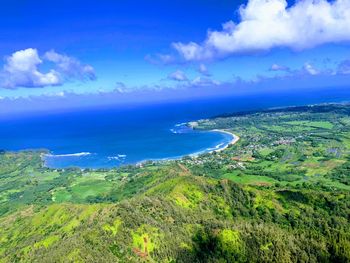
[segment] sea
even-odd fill
[[[187,122],[240,111],[265,109],[276,107],[346,101],[350,100],[349,92],[330,96],[328,92],[309,93],[305,92],[302,96],[284,94],[270,95],[252,95],[173,102],[167,102],[143,105],[115,106],[92,108],[61,112],[34,114],[25,114],[21,116],[0,118],[0,149],[11,151],[34,149],[46,149],[50,152],[43,157],[46,166],[53,168],[65,168],[69,167],[90,168],[94,169],[118,167],[122,165],[135,164],[150,160],[167,160],[180,158],[184,156],[209,152],[226,146],[233,138],[228,134],[211,131],[196,131],[186,126]]]

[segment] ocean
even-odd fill
[[[233,139],[230,135],[213,131],[204,132],[194,131],[186,127],[186,122],[232,112],[273,107],[310,104],[334,101],[342,101],[350,98],[346,96],[333,97],[319,93],[315,97],[315,93],[301,97],[284,95],[267,95],[209,99],[183,102],[173,102],[151,105],[138,105],[119,108],[115,107],[75,110],[71,112],[51,113],[0,118],[0,149],[15,151],[29,149],[48,149],[51,153],[45,157],[45,162],[48,167],[55,168],[77,167],[84,168],[109,168],[129,164],[135,164],[147,160],[157,160],[178,158],[182,156],[211,151],[226,145]]]

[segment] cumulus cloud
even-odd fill
[[[71,78],[94,80],[96,79],[96,77],[95,72],[93,67],[89,65],[83,65],[80,61],[75,58],[64,55],[58,53],[53,50],[50,51],[45,53],[44,58],[49,61],[55,63],[58,68],[59,71],[63,73],[67,76]]]
[[[44,62],[40,58],[36,49],[29,48],[29,49],[18,51],[14,53],[6,59],[6,63],[3,70],[2,74],[4,79],[2,85],[8,88],[12,88],[20,86],[27,87],[40,87],[52,85],[57,85],[61,84],[61,76],[57,71],[53,69],[46,73],[43,73],[38,70],[38,66]]]
[[[187,81],[188,79],[186,75],[183,71],[179,70],[178,70],[174,72],[170,74],[169,73],[168,79],[174,80],[177,81]]]
[[[328,43],[335,43],[339,42],[350,41],[350,0],[337,0],[330,2],[323,0],[301,0],[289,7],[286,0],[249,0],[248,5],[243,5],[239,8],[240,22],[236,24],[232,21],[224,23],[221,31],[209,31],[206,40],[200,44],[194,42],[186,43],[173,43],[173,46],[184,59],[188,61],[195,61],[208,60],[233,54],[269,50],[276,47],[286,47],[295,50],[301,50]]]
[[[42,57],[40,57],[37,49],[31,48],[18,51],[7,57],[3,69],[0,74],[0,87],[9,88],[15,88],[19,87],[34,88],[61,85],[68,79],[88,79],[90,80],[95,79],[94,69],[89,65],[82,65],[77,59],[62,55],[52,51],[48,52]],[[48,61],[54,63],[55,67],[44,72],[38,68],[43,65]]]

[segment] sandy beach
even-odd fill
[[[233,136],[232,140],[227,144],[225,146],[215,150],[211,151],[210,153],[216,152],[220,152],[228,148],[229,146],[234,144],[238,142],[240,138],[240,137],[233,133],[225,130],[215,129],[211,131],[215,132],[219,132],[231,135],[232,136]]]
[[[228,134],[231,136],[232,136],[232,140],[227,144],[226,143],[223,147],[210,151],[204,151],[198,152],[191,154],[187,155],[193,158],[198,158],[201,154],[217,152],[220,152],[228,148],[229,146],[234,144],[238,142],[240,138],[240,137],[233,133],[225,130],[215,129],[210,131],[214,132],[218,132]],[[179,157],[167,158],[155,160],[145,160],[141,162],[137,163],[137,165],[139,165],[148,161],[161,161],[159,162],[168,161],[180,160],[185,156],[177,156]]]

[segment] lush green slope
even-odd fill
[[[39,152],[1,153],[0,161],[0,262],[240,262],[350,262],[350,161],[349,157],[350,137],[349,106],[327,106],[245,114],[200,121],[197,128],[220,128],[232,131],[240,135],[241,139],[237,144],[219,153],[163,163],[149,163],[141,167],[130,166],[112,170],[82,171],[78,169],[52,170],[42,167]]]

